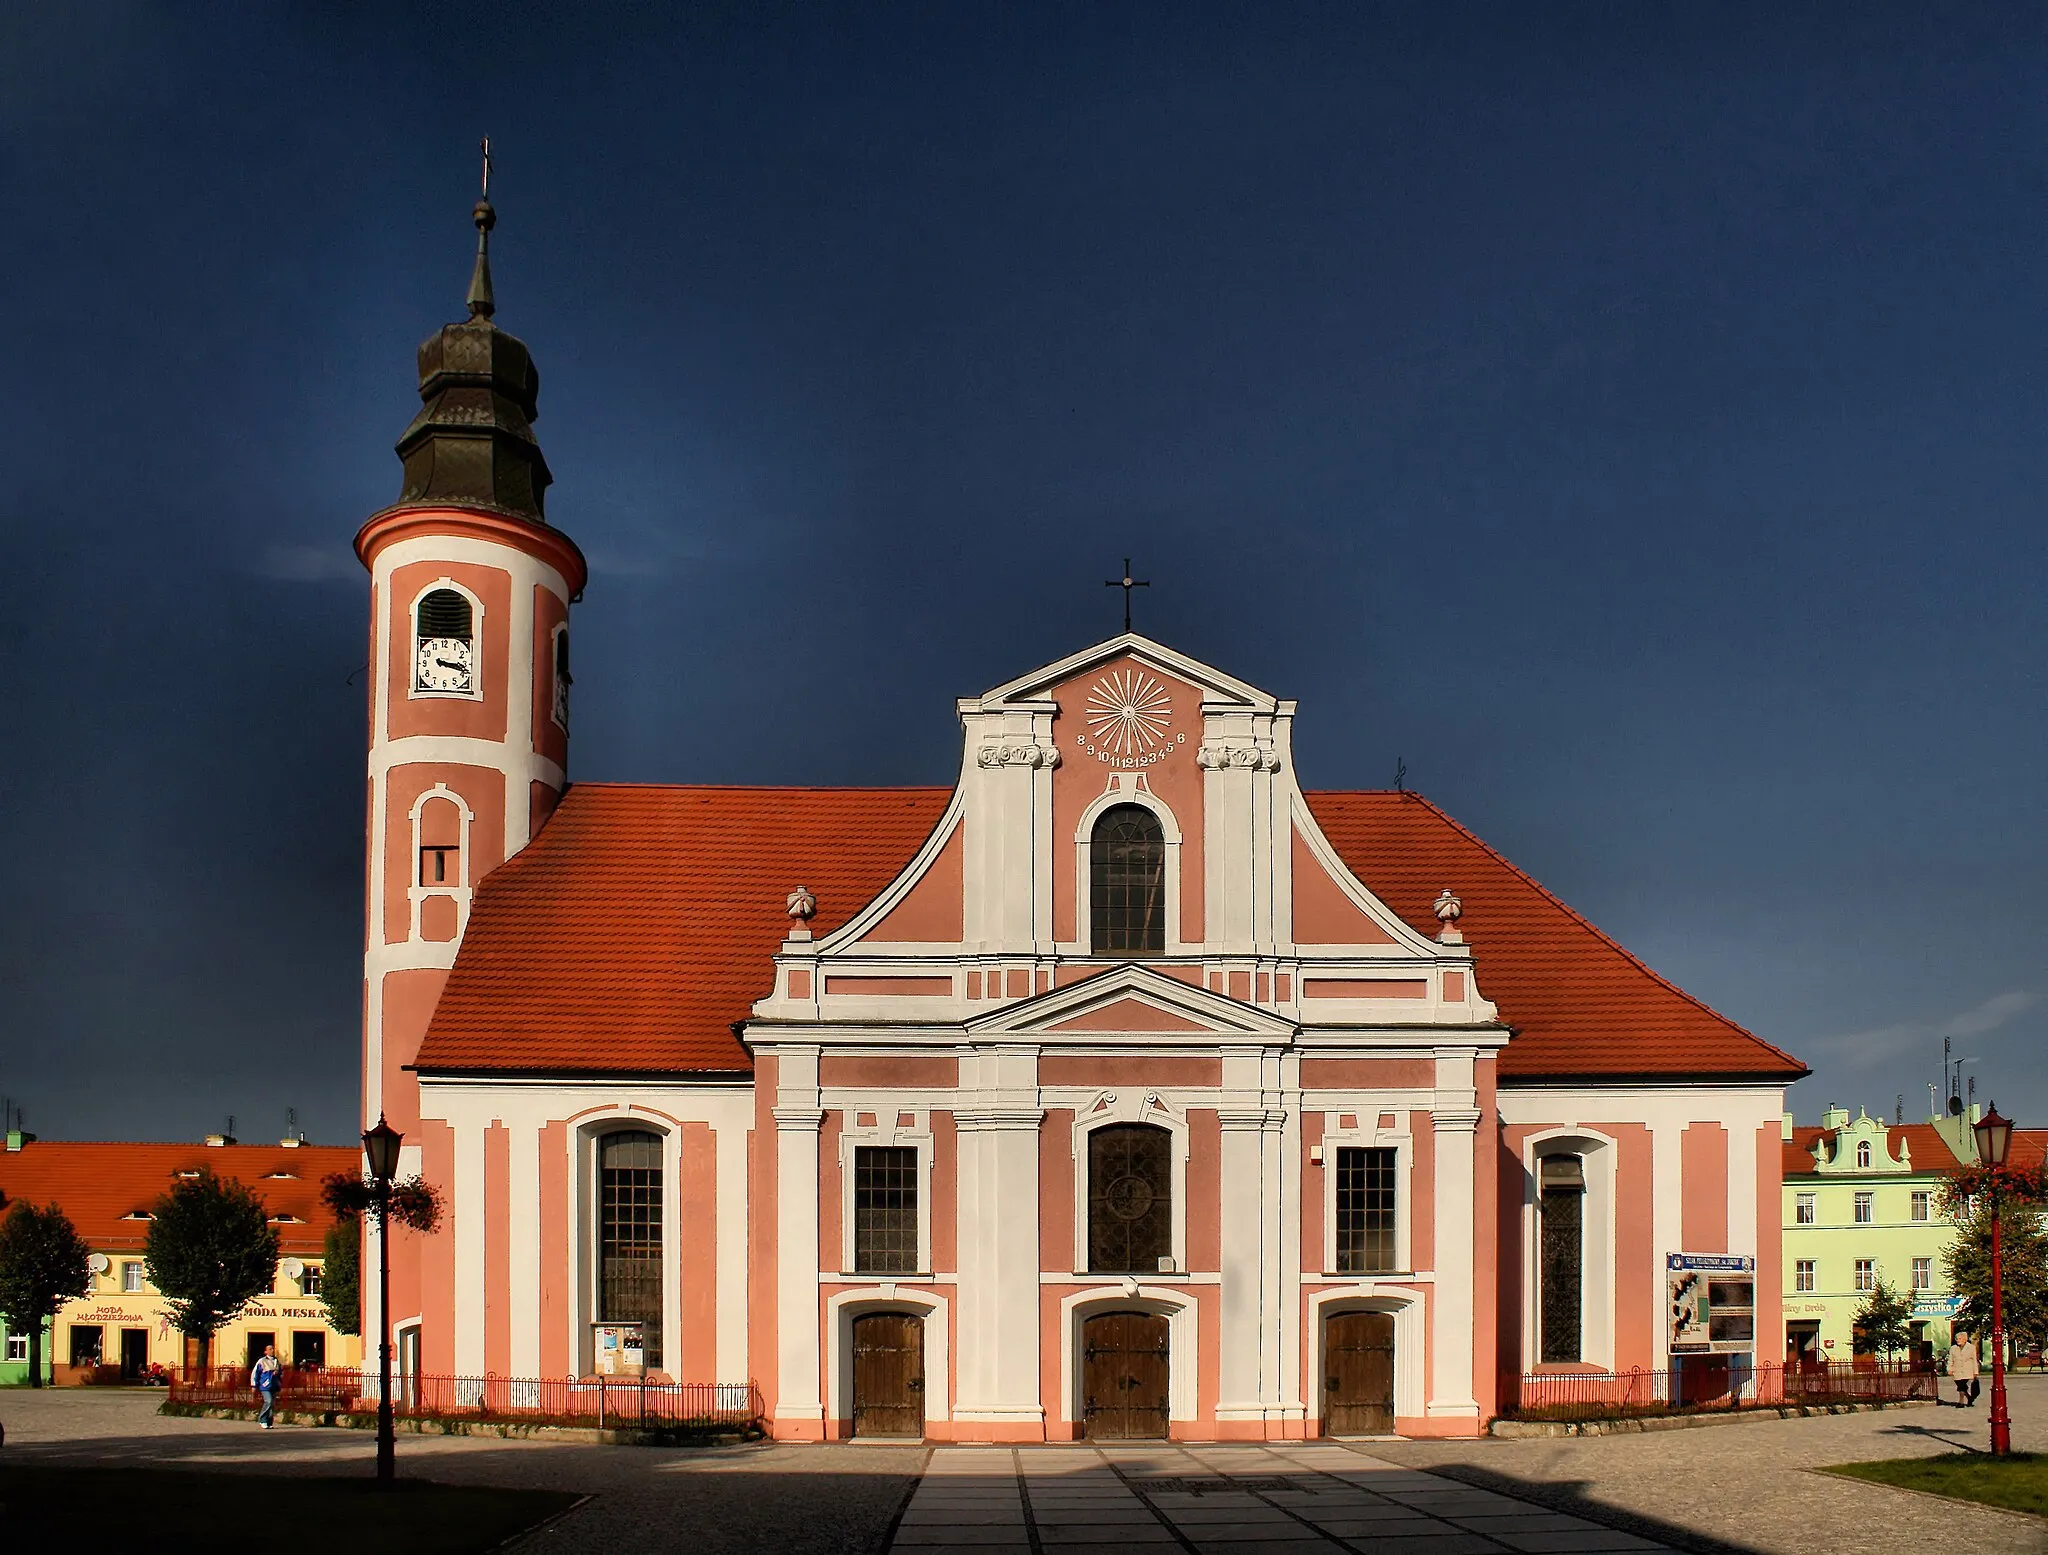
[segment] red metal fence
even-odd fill
[[[760,1392],[751,1384],[676,1383],[623,1377],[539,1379],[419,1375],[392,1378],[392,1406],[398,1418],[483,1421],[623,1429],[749,1429],[764,1416]],[[292,1368],[283,1373],[278,1408],[340,1413],[373,1413],[377,1407],[377,1378],[352,1369]],[[170,1401],[182,1405],[253,1407],[257,1401],[246,1367],[218,1367],[184,1373],[170,1384]]]
[[[1572,1421],[1800,1405],[1937,1399],[1938,1376],[1929,1368],[1911,1363],[1856,1364],[1831,1363],[1752,1366],[1706,1360],[1669,1370],[1636,1370],[1614,1373],[1546,1373],[1510,1374],[1500,1377],[1499,1412],[1510,1419]]]

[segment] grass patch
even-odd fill
[[[401,1478],[392,1490],[379,1490],[374,1479],[305,1478],[147,1468],[10,1465],[0,1469],[0,1523],[11,1547],[55,1549],[76,1541],[82,1521],[124,1506],[142,1521],[147,1543],[158,1549],[253,1548],[274,1545],[314,1555],[467,1555],[487,1550],[573,1504],[578,1496],[558,1491],[461,1486]]]
[[[2048,1518],[2048,1455],[2016,1453],[1995,1458],[1985,1453],[1952,1453],[1933,1457],[1878,1461],[1831,1466],[1825,1472],[1918,1491],[1978,1502]]]

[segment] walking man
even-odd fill
[[[265,1431],[272,1428],[274,1411],[281,1384],[282,1368],[274,1345],[269,1345],[252,1370],[251,1383],[259,1396],[258,1422]]]

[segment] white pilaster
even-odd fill
[[[818,1048],[788,1047],[777,1049],[779,1086],[773,1114],[777,1133],[777,1375],[774,1381],[774,1418],[779,1422],[821,1423],[823,1418],[820,1377],[818,1264],[819,1132],[823,1114],[818,1102]]]
[[[1039,1134],[1044,1112],[1037,1106],[1036,1047],[1006,1046],[962,1056],[961,1065],[962,1106],[954,1111],[957,1142],[958,1355],[955,1360],[957,1400],[952,1411],[953,1420],[1039,1423],[1044,1413],[1039,1394]]]
[[[1474,1049],[1439,1050],[1434,1115],[1434,1256],[1436,1266],[1434,1336],[1428,1416],[1478,1418],[1478,1407],[1473,1388],[1476,1345],[1474,1286],[1476,1272],[1475,1197],[1478,1112],[1474,1084]]]
[[[454,1264],[455,1306],[454,1363],[458,1376],[482,1376],[485,1371],[485,1318],[486,1314],[485,1243],[488,1209],[485,1193],[485,1132],[483,1120],[464,1118],[453,1121],[454,1179],[450,1196],[454,1212]]]
[[[717,1297],[715,1354],[718,1381],[739,1381],[748,1377],[748,1212],[747,1129],[743,1126],[726,1125],[715,1129],[717,1210],[716,1215],[716,1279]]]
[[[540,1377],[540,1293],[543,1275],[540,1263],[539,1230],[540,1172],[539,1150],[540,1130],[529,1121],[507,1119],[511,1127],[509,1161],[510,1219],[508,1245],[510,1273],[510,1368],[514,1378]]]

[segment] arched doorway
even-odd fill
[[[854,1436],[922,1437],[924,1433],[924,1319],[918,1314],[902,1312],[873,1312],[856,1317],[852,1324],[852,1418]]]
[[[1328,1315],[1325,1320],[1324,1351],[1323,1434],[1331,1436],[1372,1436],[1394,1433],[1394,1317],[1389,1312],[1349,1311]]]
[[[1170,1322],[1166,1316],[1142,1311],[1115,1311],[1088,1316],[1082,1327],[1082,1397],[1085,1434],[1089,1440],[1166,1439],[1170,1410]]]

